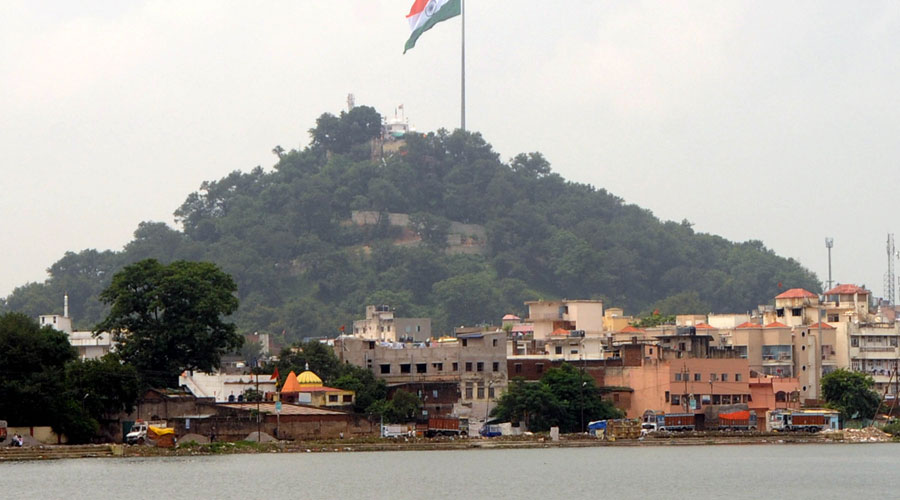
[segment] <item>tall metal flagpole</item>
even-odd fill
[[[462,131],[466,131],[465,102],[465,13],[464,0],[460,0],[462,34],[461,39],[462,43],[461,54],[461,127]]]

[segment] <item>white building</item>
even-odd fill
[[[270,374],[251,375],[247,374],[234,374],[216,373],[212,374],[186,371],[179,376],[179,386],[185,388],[197,397],[212,397],[217,402],[238,402],[244,400],[243,394],[249,389],[258,390],[263,394],[276,391],[276,382]]]
[[[114,342],[109,333],[103,332],[94,337],[93,331],[77,331],[73,330],[72,321],[69,316],[68,307],[68,295],[64,295],[64,308],[63,315],[52,314],[40,315],[39,320],[40,326],[50,326],[57,330],[67,334],[68,339],[70,343],[77,351],[79,359],[96,359],[100,358],[114,349]]]

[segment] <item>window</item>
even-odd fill
[[[496,347],[498,344],[498,339],[493,339],[492,343],[493,347]]]
[[[855,336],[851,336],[851,347],[859,347],[859,338]]]
[[[732,404],[731,397],[732,396],[727,394],[721,396],[721,404],[728,405]]]
[[[579,351],[576,349],[572,349],[570,352],[570,354],[577,355]]]
[[[492,371],[494,372],[498,372],[499,370],[499,362],[496,362],[496,361],[492,363]]]
[[[479,385],[477,389],[477,398],[480,399],[484,399],[485,395],[484,387],[483,385]]]
[[[463,347],[467,347],[467,340],[469,339],[462,339],[462,345]]]
[[[677,350],[684,351],[686,350],[686,343],[684,342],[680,342],[679,345],[679,349]]]
[[[536,373],[538,374],[542,374],[543,372],[544,364],[542,363],[536,363]]]
[[[782,308],[778,308],[776,311],[777,318],[778,317],[784,317],[784,309]]]
[[[676,372],[674,376],[675,376],[675,381],[682,381],[682,373],[680,372]]]
[[[680,396],[678,395],[672,395],[671,398],[671,404],[676,406],[679,405],[680,405]]]
[[[391,372],[391,365],[389,364],[381,364],[380,367],[380,373],[383,374],[390,374]]]
[[[555,346],[555,354],[559,355],[562,354],[562,346]]]
[[[471,372],[473,367],[472,364],[472,362],[466,362],[465,365],[465,371],[467,372]]]
[[[742,374],[740,373],[736,373],[735,376],[735,382],[741,382],[742,380]]]
[[[342,396],[342,399],[344,403],[352,403],[352,395],[348,394],[346,394]]]
[[[334,403],[338,402],[338,395],[334,394],[328,396],[328,400],[330,403]]]
[[[426,373],[427,371],[427,364],[425,363],[417,363],[416,366],[416,373]]]
[[[652,355],[653,353],[653,349],[651,346],[649,349],[649,354]]]
[[[840,321],[839,316],[839,314],[828,314],[827,317],[827,322],[831,323],[834,322],[838,322]]]
[[[374,350],[375,348],[375,343],[374,341],[370,341],[369,343],[368,341],[368,349],[370,350]]]
[[[793,317],[800,317],[802,314],[802,309],[800,308],[793,308],[791,312]]]
[[[613,401],[615,402],[619,402],[619,397],[620,397],[619,393],[614,393],[613,396]]]
[[[668,403],[670,399],[670,393],[669,391],[665,391],[665,402],[667,402]]]
[[[456,372],[460,370],[459,369],[458,362],[453,362],[452,365],[452,371]]]
[[[726,373],[722,373],[721,376],[721,381],[723,382],[727,382],[728,380],[728,374]]]
[[[522,364],[520,363],[515,363],[514,366],[514,373],[519,374],[523,373],[522,372]]]
[[[702,374],[700,373],[694,373],[694,380],[695,382],[699,382],[702,381]]]
[[[490,386],[489,385],[488,393],[488,397],[492,399],[495,398],[495,391],[494,387]]]
[[[473,397],[473,386],[471,382],[467,382],[466,384],[465,391],[465,398],[468,399],[472,399]]]
[[[411,364],[407,363],[405,363],[400,365],[400,372],[403,373],[411,373]]]
[[[436,389],[435,388],[432,392],[432,397],[436,399],[439,397],[439,391]]]
[[[734,350],[739,358],[746,359],[748,358],[748,346],[744,345],[736,345],[735,347],[734,345]]]
[[[416,325],[416,330],[417,332],[421,332],[421,325]]]
[[[478,372],[483,372],[484,370],[484,362],[477,362],[476,364],[476,368]]]
[[[443,371],[443,363],[432,363],[433,368],[437,371]]]

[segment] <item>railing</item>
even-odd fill
[[[859,350],[866,352],[891,352],[897,350],[897,346],[861,346]]]

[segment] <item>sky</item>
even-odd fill
[[[829,272],[824,237],[833,237],[832,269],[834,282],[864,284],[881,297],[887,263],[886,234],[896,232],[900,158],[900,2],[759,1],[600,1],[557,4],[533,0],[469,0],[465,5],[467,129],[480,132],[505,161],[522,152],[540,151],[562,177],[602,188],[667,220],[689,220],[697,231],[717,234],[734,241],[759,240],[780,255],[795,258],[825,281]],[[141,221],[163,221],[175,227],[173,213],[203,181],[275,163],[272,147],[303,148],[319,114],[346,110],[347,94],[391,117],[401,103],[412,126],[419,132],[460,127],[460,17],[438,24],[404,55],[410,0],[323,1],[142,1],[0,1],[0,11],[0,297],[27,283],[46,280],[46,269],[70,250],[123,248]]]

